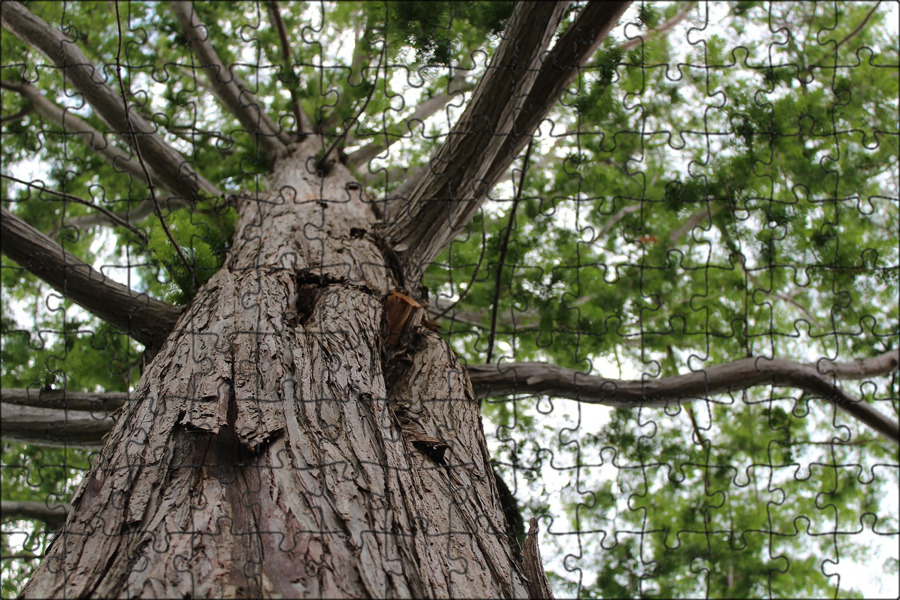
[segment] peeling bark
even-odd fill
[[[522,597],[528,594],[523,576],[511,552],[474,395],[463,367],[443,339],[423,326],[412,332],[407,353],[384,365],[383,303],[396,282],[377,238],[369,232],[376,217],[345,169],[338,164],[324,180],[312,172],[314,148],[300,151],[276,165],[265,196],[243,203],[227,265],[203,286],[147,369],[109,436],[105,450],[72,499],[73,512],[22,597],[74,596],[217,597]],[[418,437],[423,435],[447,446],[439,457]]]

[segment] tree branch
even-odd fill
[[[64,131],[64,134],[74,136],[80,139],[91,149],[98,153],[116,168],[129,173],[141,181],[145,181],[145,175],[139,164],[126,152],[115,146],[107,141],[104,134],[100,132],[69,110],[60,107],[43,96],[37,88],[26,82],[18,82],[4,80],[0,82],[0,88],[11,90],[19,94],[28,101],[36,112]]]
[[[66,390],[46,390],[30,388],[3,388],[0,392],[0,397],[3,403],[34,407],[38,408],[59,409],[70,411],[92,411],[97,412],[104,411],[111,412],[119,408],[133,398],[127,393],[123,392],[99,393],[75,392]]]
[[[104,435],[113,428],[114,422],[113,417],[96,415],[85,412],[71,412],[63,410],[40,408],[0,402],[3,416],[0,432],[5,439],[12,439],[27,443],[45,446],[61,446],[94,449],[102,448]]]
[[[27,501],[14,501],[2,500],[0,504],[0,511],[5,519],[19,520],[24,519],[33,519],[42,521],[53,529],[60,529],[65,523],[66,519],[73,507],[69,504],[52,504],[47,502]]]
[[[298,78],[293,70],[290,43],[277,0],[270,0],[267,5],[269,12],[270,18],[278,30],[283,64],[283,70],[287,72],[284,76],[292,102],[292,109],[297,122],[298,134],[311,133],[312,129],[308,118],[303,110],[297,87]]]
[[[59,67],[65,76],[118,135],[134,146],[166,188],[192,201],[201,200],[201,192],[213,196],[221,196],[221,192],[211,183],[197,173],[178,152],[164,141],[156,132],[157,127],[151,124],[134,110],[127,114],[121,98],[114,90],[104,83],[102,74],[88,60],[84,54],[71,40],[39,18],[17,1],[10,0],[0,3],[0,18],[2,25],[22,41],[37,49]],[[128,135],[132,128],[137,135]],[[154,183],[148,180],[148,187],[153,187]]]
[[[238,75],[224,65],[211,43],[208,29],[198,18],[191,2],[184,0],[172,1],[172,9],[181,24],[194,52],[199,58],[215,96],[224,107],[234,115],[243,126],[254,138],[257,145],[272,161],[285,154],[287,144],[291,141],[289,135],[281,130],[263,111],[258,102]]]
[[[517,5],[504,36],[462,116],[430,161],[430,168],[409,185],[410,197],[405,201],[388,203],[382,231],[402,259],[407,285],[417,284],[424,269],[471,219],[487,193],[519,154],[541,121],[558,100],[563,90],[613,27],[629,2],[590,2],[548,55],[543,56],[561,19],[567,3],[538,3],[522,2]]]
[[[158,347],[165,339],[181,313],[181,309],[131,290],[126,286],[113,281],[76,258],[46,236],[4,208],[0,208],[2,215],[0,222],[0,250],[21,266],[46,282],[65,296],[100,318],[123,331],[136,340],[150,347]]]
[[[619,46],[622,51],[626,51],[634,48],[654,37],[670,30],[685,19],[687,15],[695,6],[696,2],[685,2],[682,9],[670,19],[654,29],[650,30],[646,33],[630,39]]]
[[[455,77],[448,83],[448,91],[437,95],[419,104],[409,116],[400,119],[400,123],[404,124],[407,131],[411,133],[416,123],[420,123],[434,115],[462,92],[468,91],[475,86],[465,84],[465,77]],[[378,136],[379,140],[371,143],[349,154],[347,160],[348,165],[358,168],[367,163],[404,137],[405,133],[400,129],[402,133],[394,135],[388,132]]]
[[[642,380],[615,380],[582,373],[571,369],[538,363],[513,363],[494,365],[470,365],[468,370],[477,397],[482,398],[524,393],[539,394],[622,408],[645,407],[661,407],[669,404],[707,398],[711,395],[762,385],[796,388],[828,400],[877,431],[896,444],[900,444],[900,424],[879,412],[869,404],[850,397],[833,381],[833,375],[840,374],[843,379],[855,379],[888,374],[897,370],[900,363],[900,350],[893,350],[877,357],[846,363],[837,363],[824,359],[815,364],[760,357],[750,357],[677,376]]]
[[[70,194],[55,191],[34,183],[25,181],[8,175],[0,174],[0,177],[10,180],[33,189],[38,190],[43,193],[86,206],[102,214],[104,219],[126,228],[137,236],[143,244],[148,244],[148,239],[143,231],[133,226],[126,220],[104,207]]]

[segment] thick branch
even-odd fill
[[[290,47],[290,42],[277,0],[270,0],[268,4],[269,14],[279,33],[280,46],[282,57],[282,66],[284,71],[282,79],[286,84],[292,100],[292,108],[296,121],[296,126],[299,133],[308,133],[312,131],[309,120],[303,109],[297,86],[298,81],[293,69]]]
[[[0,3],[0,18],[3,26],[21,40],[37,49],[63,70],[64,75],[93,107],[98,115],[106,121],[115,132],[131,145],[137,145],[140,155],[166,188],[192,201],[201,199],[201,192],[220,197],[221,193],[215,186],[193,170],[181,155],[164,141],[156,132],[157,127],[151,124],[135,111],[126,112],[122,97],[106,84],[100,71],[90,64],[83,52],[68,38],[32,13],[19,2],[10,0]],[[135,135],[128,135],[133,130]]]
[[[525,145],[541,121],[555,104],[563,91],[615,24],[629,2],[594,2],[587,5],[573,24],[563,35],[552,52],[544,57],[544,52],[557,28],[566,3],[522,3],[517,5],[508,28],[473,96],[462,116],[430,161],[430,168],[409,186],[409,200],[389,205],[384,232],[402,259],[408,284],[416,284],[426,266],[472,218],[489,189],[497,182]]]
[[[225,66],[211,44],[208,29],[198,18],[191,2],[182,0],[172,2],[173,11],[181,24],[193,50],[199,58],[215,96],[226,109],[232,113],[249,133],[254,136],[256,143],[267,156],[273,160],[284,154],[290,139],[263,111],[254,96],[236,73]]]
[[[474,215],[478,207],[478,201],[487,191],[492,183],[485,180],[489,160],[500,152],[504,137],[512,134],[516,120],[523,109],[522,100],[529,93],[537,75],[535,68],[554,34],[566,7],[566,3],[538,3],[522,2],[517,5],[503,39],[496,50],[465,111],[444,142],[430,160],[430,166],[410,187],[410,196],[405,205],[387,206],[385,234],[403,260],[407,278],[417,282],[426,265]]]
[[[63,410],[30,407],[2,402],[0,406],[3,416],[0,426],[0,434],[4,438],[42,446],[62,446],[98,449],[103,445],[103,436],[113,428],[114,420],[109,416],[84,412],[71,412]]]
[[[129,401],[129,394],[122,392],[98,393],[76,392],[64,390],[49,390],[18,388],[3,388],[0,392],[0,397],[3,403],[41,408],[60,409],[71,411],[114,411]]]
[[[49,284],[65,296],[100,318],[123,331],[136,340],[150,347],[160,346],[174,325],[182,309],[132,291],[128,287],[113,281],[67,252],[57,244],[3,207],[0,222],[0,250],[21,266]]]
[[[668,404],[707,398],[713,394],[724,393],[760,385],[771,385],[796,388],[827,399],[894,442],[900,445],[900,425],[868,404],[850,397],[832,380],[831,371],[856,378],[888,374],[896,370],[900,361],[900,350],[895,350],[880,356],[851,363],[834,363],[824,360],[815,365],[779,359],[747,358],[678,376],[643,380],[616,380],[585,374],[571,369],[538,363],[514,363],[495,365],[474,365],[467,368],[478,398],[527,393],[574,399],[581,402],[619,407],[660,407]]]
[[[568,85],[572,82],[579,71],[596,52],[631,2],[624,1],[590,2],[584,7],[574,23],[566,30],[550,53],[542,62],[537,79],[528,96],[523,103],[528,109],[521,112],[514,128],[517,135],[509,136],[502,151],[496,154],[487,178],[492,185],[504,174],[512,161],[522,151],[530,136],[557,102]]]
[[[53,529],[60,529],[65,523],[67,515],[73,508],[68,504],[50,504],[46,502],[26,501],[12,501],[2,500],[0,504],[0,512],[4,519],[33,519],[42,521]]]

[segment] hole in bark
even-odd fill
[[[413,440],[412,445],[429,458],[440,465],[446,465],[444,456],[449,447],[447,444],[438,440]]]
[[[297,290],[296,314],[297,324],[301,325],[305,325],[321,297],[324,288],[331,285],[346,283],[344,279],[330,275],[326,273],[321,275],[307,270],[298,271],[296,278]]]
[[[305,325],[315,306],[321,292],[318,284],[310,283],[300,283],[298,286],[297,308],[296,306],[298,325]]]

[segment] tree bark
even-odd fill
[[[323,179],[313,173],[315,143],[307,142],[276,166],[265,197],[243,203],[227,265],[203,286],[143,375],[132,398],[123,409],[101,455],[72,498],[73,511],[22,597],[125,596],[164,597],[524,597],[529,592],[511,551],[474,394],[464,368],[442,338],[423,326],[405,326],[395,344],[385,344],[383,302],[397,281],[371,229],[376,217],[341,164]]]

